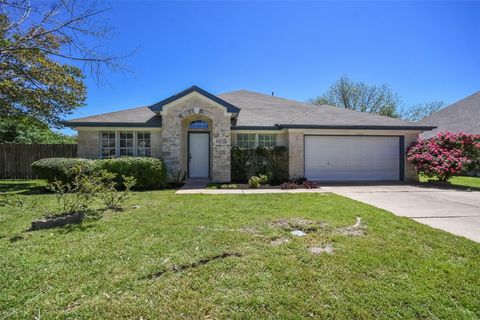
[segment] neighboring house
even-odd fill
[[[78,130],[78,156],[88,158],[128,156],[150,156],[163,158],[170,172],[174,173],[185,172],[189,178],[207,178],[219,182],[231,181],[231,146],[254,147],[287,146],[289,151],[289,173],[291,177],[305,177],[311,180],[357,181],[368,180],[413,180],[417,178],[413,167],[404,160],[405,149],[420,133],[433,127],[382,116],[342,109],[325,105],[319,106],[243,90],[214,95],[194,86],[153,105],[71,120],[66,125]]]
[[[424,138],[430,138],[439,132],[446,131],[458,133],[459,132],[463,132],[473,134],[480,134],[480,91],[449,106],[436,112],[429,116],[419,121],[418,124],[423,125],[430,125],[437,126],[436,130],[425,132],[421,136]]]

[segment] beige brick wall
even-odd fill
[[[298,177],[304,177],[304,133],[302,132],[289,131],[288,134],[289,158],[289,174],[291,178]]]
[[[161,141],[162,137],[161,135],[161,131],[150,131],[151,137],[151,156],[157,158],[161,158],[162,156],[162,148]]]
[[[78,146],[77,155],[81,158],[94,159],[99,157],[100,150],[99,141],[99,131],[90,131],[78,130]]]
[[[278,134],[277,135],[277,146],[288,146],[288,136],[287,132],[282,132]]]

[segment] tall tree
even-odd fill
[[[103,68],[118,69],[120,57],[116,57],[108,53],[100,43],[109,34],[109,29],[100,16],[106,11],[93,1],[62,0],[52,1],[36,1],[34,5],[28,0],[0,0],[0,116],[13,121],[27,117],[51,126],[60,126],[63,116],[84,105],[86,94],[83,74],[87,72],[100,79]]]
[[[331,86],[325,94],[310,100],[311,103],[319,105],[326,104],[342,108],[353,110],[378,114],[393,117],[399,117],[398,111],[401,105],[401,98],[386,85],[379,86],[371,85],[361,82],[355,82],[351,80],[346,76],[343,76]]]
[[[401,117],[406,120],[413,121],[418,121],[430,115],[446,106],[446,103],[442,101],[432,101],[432,102],[420,104],[413,105],[409,107],[404,109],[401,113]]]

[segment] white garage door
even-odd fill
[[[399,158],[400,154],[399,147],[399,137],[367,136],[305,136],[305,175],[308,180],[342,181],[393,180],[399,180]]]

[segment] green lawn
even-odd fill
[[[173,191],[137,192],[129,202],[128,210],[121,212],[106,211],[100,219],[90,219],[79,226],[24,233],[33,218],[40,217],[55,206],[55,195],[27,191],[38,186],[38,182],[27,181],[23,184],[6,181],[0,183],[2,191],[15,192],[14,201],[4,201],[0,211],[0,319],[50,318],[92,319],[198,319],[202,318],[223,319],[373,318],[480,319],[480,245],[470,241],[334,194],[204,195],[175,195]],[[271,241],[279,237],[290,237],[288,232],[273,224],[277,219],[299,218],[325,222],[322,227],[302,238],[291,238],[288,243],[272,246]],[[343,228],[353,224],[359,215],[366,226],[365,235],[349,236],[339,231]],[[309,246],[323,246],[327,244],[333,245],[333,254],[311,254]],[[140,205],[134,210],[130,205]]]
[[[474,188],[480,188],[480,177],[457,176],[456,176],[455,176],[448,180],[448,182],[453,186],[467,187]],[[429,178],[424,176],[420,176],[420,182],[437,181],[436,179]]]

